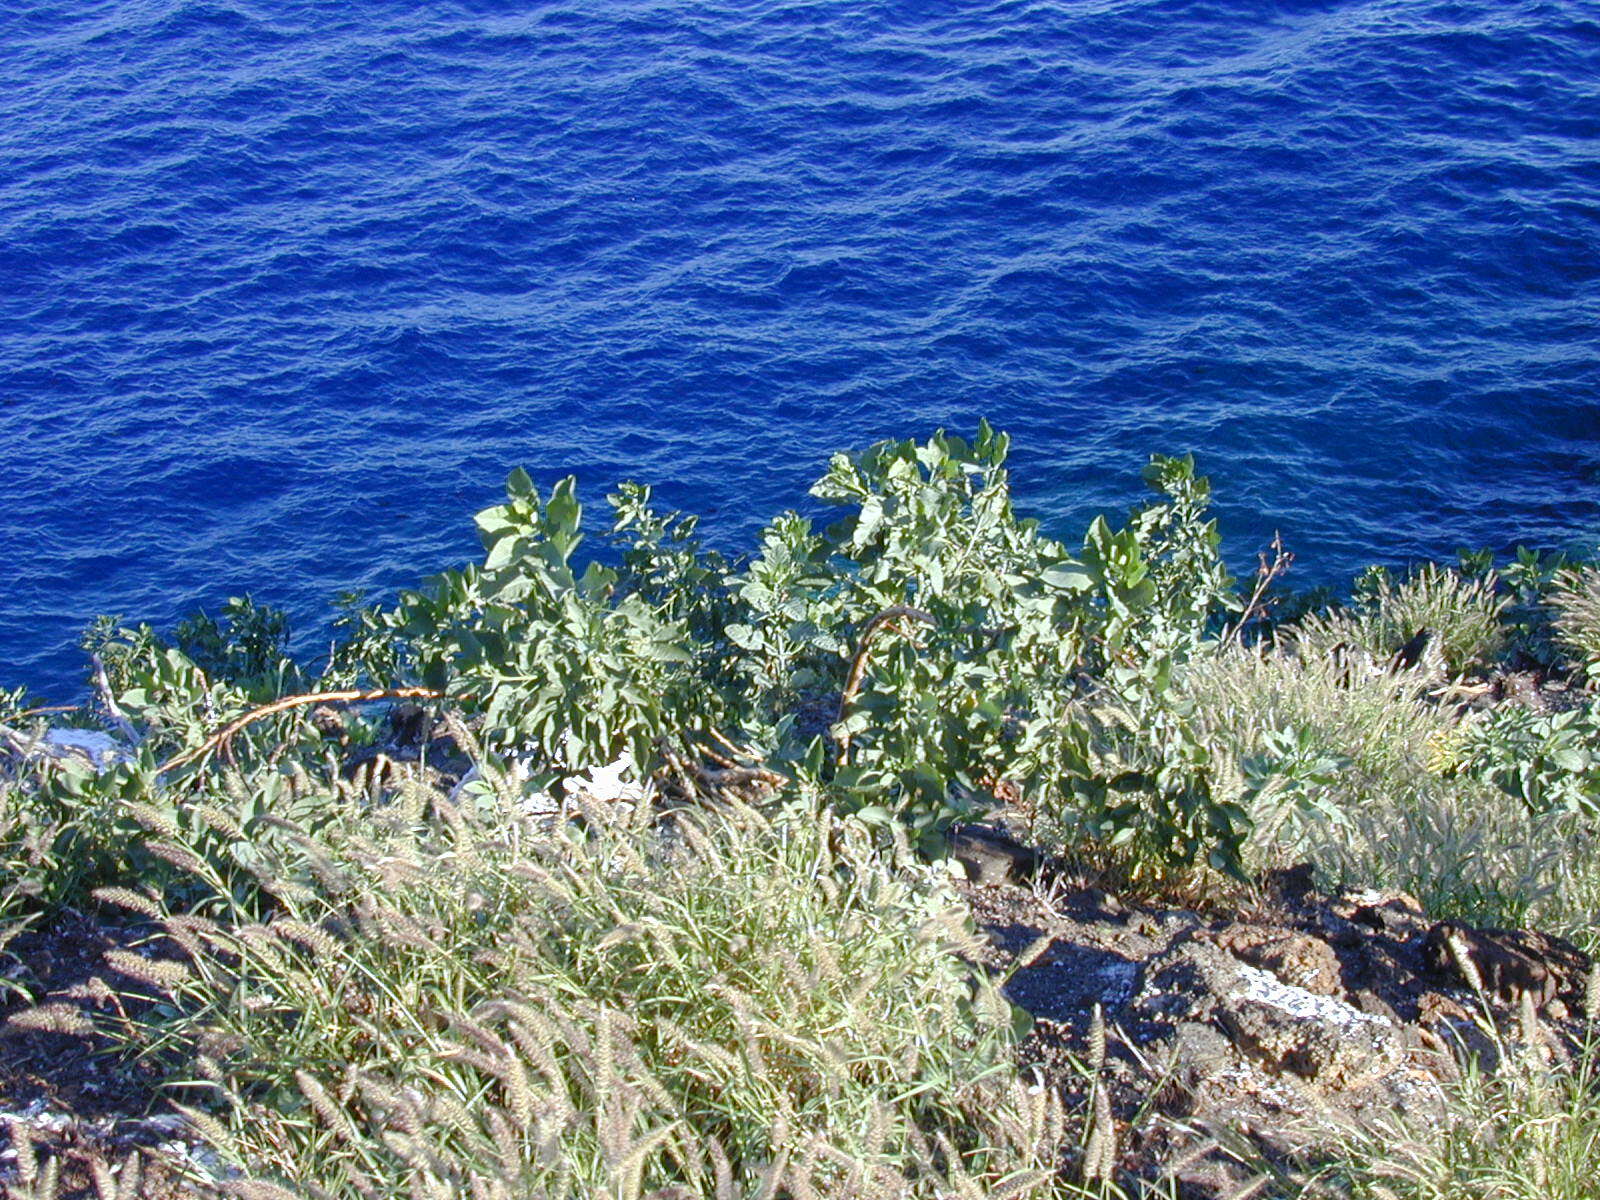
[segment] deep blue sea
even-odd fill
[[[1012,433],[1019,505],[1071,539],[1094,512],[1126,510],[1150,451],[1193,451],[1214,480],[1236,570],[1281,528],[1303,583],[1338,581],[1362,564],[1525,543],[1593,548],[1600,539],[1600,6],[1575,2],[1372,0],[577,0],[561,3],[256,0],[9,0],[0,13],[0,683],[66,693],[83,678],[76,633],[104,610],[160,624],[244,590],[289,608],[314,642],[327,599],[341,588],[393,589],[476,551],[471,519],[519,463],[545,481],[576,471],[594,511],[618,478],[652,481],[667,504],[703,512],[711,539],[735,549],[775,510],[800,503],[832,450],[989,419]]]

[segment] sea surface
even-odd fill
[[[1012,433],[1019,506],[1074,541],[1093,513],[1126,511],[1149,453],[1192,451],[1214,480],[1232,562],[1243,572],[1276,528],[1298,555],[1293,580],[1336,583],[1362,565],[1523,543],[1593,549],[1600,540],[1600,6],[1579,2],[1368,0],[581,0],[565,3],[254,0],[9,0],[0,13],[0,683],[64,694],[83,680],[77,632],[101,611],[162,625],[242,591],[290,608],[314,650],[331,594],[358,587],[380,595],[475,553],[472,517],[518,463],[544,482],[575,471],[594,512],[617,479],[651,481],[666,504],[702,512],[711,540],[735,550],[777,509],[800,504],[831,451],[990,420]]]

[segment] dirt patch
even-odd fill
[[[26,1186],[55,1172],[60,1200],[96,1197],[109,1180],[137,1182],[131,1193],[148,1200],[198,1194],[178,1174],[194,1151],[181,1117],[164,1104],[156,1092],[157,1066],[117,1059],[105,1039],[89,1032],[89,1017],[96,1012],[110,1012],[118,1002],[98,980],[107,975],[104,953],[115,950],[149,953],[150,928],[68,911],[13,938],[0,955],[0,973],[7,984],[0,1008],[0,1184]]]

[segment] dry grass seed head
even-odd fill
[[[155,839],[145,843],[144,849],[154,857],[167,863],[182,872],[204,879],[209,873],[209,866],[197,853],[188,847],[173,841],[162,839]]]
[[[91,896],[97,901],[125,909],[154,921],[161,921],[166,915],[162,906],[149,896],[125,887],[111,886],[98,888],[91,892]]]
[[[116,973],[152,988],[159,992],[170,995],[191,978],[191,973],[187,965],[177,960],[147,958],[133,951],[115,949],[104,952],[103,959]]]
[[[191,811],[203,820],[213,829],[236,842],[243,842],[248,840],[245,830],[233,816],[225,810],[213,805],[201,803],[194,805]]]
[[[237,1200],[305,1200],[302,1195],[276,1184],[260,1180],[239,1180],[226,1182],[223,1186],[227,1194]]]
[[[59,1002],[51,1002],[19,1011],[10,1015],[0,1033],[49,1033],[86,1038],[97,1031],[91,1020],[77,1006]],[[14,1122],[11,1129],[22,1128]]]

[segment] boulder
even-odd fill
[[[998,829],[982,825],[968,824],[952,828],[947,835],[950,854],[964,869],[970,882],[987,887],[1028,881],[1036,872],[1041,859],[1038,852]]]
[[[1466,971],[1475,973],[1483,989],[1509,1002],[1527,993],[1537,1007],[1548,1009],[1563,991],[1578,996],[1591,966],[1589,958],[1566,940],[1534,931],[1477,928],[1458,921],[1441,921],[1428,930],[1423,942],[1423,958],[1429,970],[1470,984]]]
[[[1225,1034],[1242,1057],[1270,1075],[1291,1075],[1320,1089],[1336,1091],[1359,1088],[1395,1071],[1406,1061],[1407,1049],[1399,1027],[1385,1016],[1364,1012],[1336,996],[1291,983],[1268,970],[1242,961],[1220,945],[1196,938],[1181,942],[1148,963],[1133,1007],[1145,1019],[1174,1026],[1203,1021]],[[1262,955],[1287,962],[1296,974],[1308,963],[1325,970],[1320,954],[1306,946],[1284,943]],[[1311,980],[1321,985],[1326,976],[1314,972]]]

